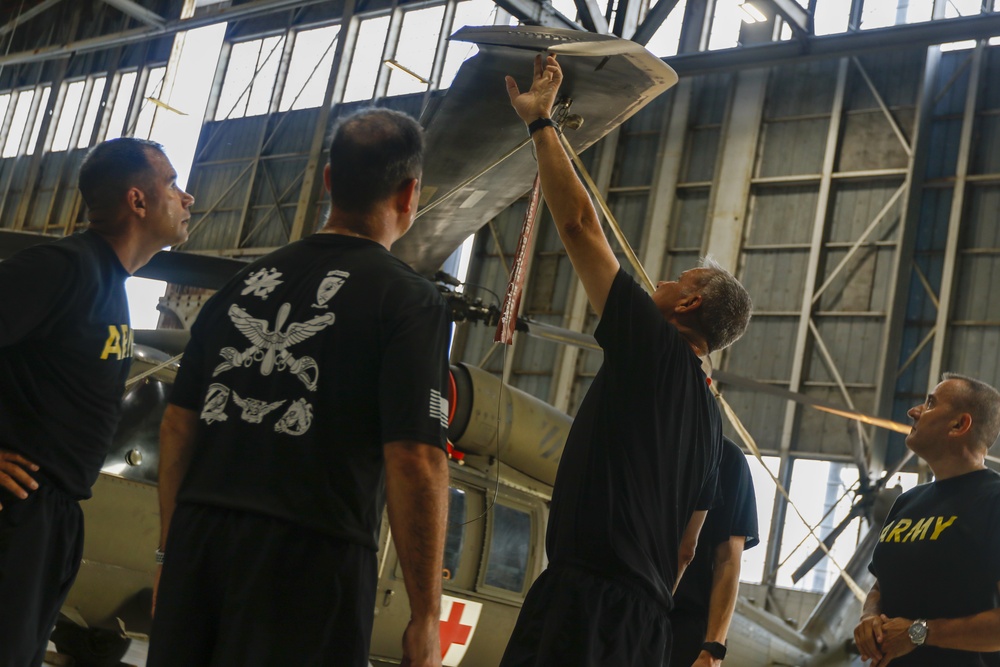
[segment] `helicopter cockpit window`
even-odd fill
[[[449,512],[443,566],[443,576],[445,580],[453,579],[457,574],[463,549],[466,515],[466,491],[452,487],[449,490]]]
[[[493,508],[492,536],[484,581],[486,585],[518,593],[523,590],[527,571],[531,531],[531,516],[526,512],[496,503]]]

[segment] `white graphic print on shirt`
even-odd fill
[[[321,282],[317,290],[316,299],[317,303],[312,305],[313,308],[326,308],[327,303],[339,290],[349,276],[349,272],[338,270],[333,270],[328,272],[326,276]]]
[[[260,373],[266,377],[274,370],[283,371],[287,369],[302,381],[310,391],[316,391],[319,369],[314,359],[307,356],[297,359],[286,348],[308,339],[332,324],[335,319],[334,313],[327,313],[302,323],[292,322],[283,333],[281,329],[291,309],[291,303],[284,303],[279,309],[273,331],[268,329],[268,321],[251,317],[247,312],[235,304],[231,305],[228,312],[231,320],[239,331],[248,338],[252,345],[241,352],[232,347],[223,348],[219,353],[225,360],[214,369],[213,377],[238,366],[250,367],[254,362],[260,362]]]
[[[206,423],[211,424],[216,421],[226,421],[228,418],[225,412],[230,392],[230,389],[224,385],[218,383],[214,383],[209,386],[204,403],[203,409],[200,416]]]
[[[243,409],[241,419],[250,423],[258,424],[263,421],[263,417],[286,402],[285,400],[269,403],[265,401],[251,398],[241,398],[234,389],[232,392],[234,402]]]
[[[241,294],[246,295],[252,292],[253,295],[265,300],[276,287],[285,281],[278,280],[283,274],[272,268],[270,269],[261,269],[251,275],[243,282],[248,286],[242,290]]]
[[[274,427],[274,431],[290,435],[295,436],[304,434],[310,427],[312,422],[313,414],[312,406],[303,397],[294,402],[289,406],[284,414]]]

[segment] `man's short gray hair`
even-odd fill
[[[699,291],[703,302],[699,310],[698,332],[705,338],[710,352],[725,349],[741,337],[745,331],[751,318],[753,306],[748,291],[734,276],[710,256],[705,256],[700,263],[700,268],[707,269],[705,276],[700,282]]]
[[[942,373],[942,381],[951,380],[956,380],[962,383],[964,388],[956,397],[956,407],[960,412],[969,413],[972,418],[971,436],[974,442],[984,449],[990,448],[1000,435],[1000,391],[983,381],[963,375],[954,373]]]

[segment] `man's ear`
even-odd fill
[[[419,179],[409,179],[402,184],[397,192],[396,199],[396,204],[397,210],[401,213],[409,213],[417,207],[419,203]]]
[[[950,432],[952,435],[961,436],[967,435],[971,429],[973,422],[972,416],[968,413],[961,413],[955,417],[951,424]]]
[[[674,308],[674,313],[691,313],[689,312],[699,309],[703,302],[701,294],[693,293],[681,297],[681,299]]]
[[[331,177],[331,167],[328,161],[324,168],[323,174],[324,184],[327,192],[330,192],[332,184]]]
[[[145,193],[137,187],[132,186],[126,193],[126,202],[130,212],[141,217],[145,217],[147,206]]]

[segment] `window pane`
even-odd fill
[[[113,108],[105,139],[110,139],[117,138],[122,136],[137,76],[137,72],[129,72],[121,75],[118,89],[113,102]]]
[[[465,491],[454,488],[449,488],[449,506],[447,530],[443,564],[443,576],[445,580],[453,579],[457,576],[463,548],[466,516],[466,496]]]
[[[2,127],[4,121],[8,110],[10,105],[11,95],[10,93],[0,94],[0,127]]]
[[[45,115],[51,90],[51,86],[45,86],[42,91],[42,95],[40,103],[37,110],[30,140],[28,145],[27,154],[32,154],[36,148],[37,143],[40,132],[42,121]]]
[[[384,16],[363,21],[360,26],[343,100],[348,102],[371,99],[373,95],[376,78],[381,62],[390,17]]]
[[[263,40],[258,65],[258,70],[254,79],[247,107],[246,116],[261,115],[268,112],[284,45],[284,36],[278,36]]]
[[[679,41],[686,4],[686,0],[680,0],[670,12],[661,25],[652,36],[645,47],[652,53],[661,58],[678,54]]]
[[[717,0],[708,46],[709,50],[729,48],[737,46],[742,19],[744,12],[738,7],[744,0]]]
[[[857,468],[846,464],[802,459],[796,459],[788,495],[811,526],[816,526],[815,533],[822,539],[847,517],[853,503],[853,493],[841,496],[858,481]],[[786,520],[780,560],[785,562],[778,572],[776,584],[801,590],[826,591],[839,576],[839,571],[826,556],[795,584],[790,576],[817,547],[817,541],[811,536],[807,537],[808,529],[794,512],[790,511]],[[857,542],[860,519],[855,517],[833,545],[831,552],[839,565],[843,568],[854,552]],[[823,518],[832,507],[830,514]]]
[[[444,5],[429,8],[409,11],[404,14],[400,36],[395,55],[396,62],[426,80],[430,78],[444,11]],[[427,85],[408,73],[392,69],[386,95],[398,95],[427,91]]]
[[[457,4],[455,17],[452,30],[452,34],[462,27],[469,26],[483,26],[492,25],[497,7],[491,0],[467,0]],[[462,63],[469,58],[478,53],[478,47],[473,43],[449,40],[439,88],[446,88],[450,86]]]
[[[493,507],[493,526],[487,567],[484,583],[491,586],[514,592],[522,592],[525,582],[531,533],[531,518],[528,513],[498,504]]]
[[[753,583],[761,583],[766,554],[776,487],[769,474],[754,456],[748,455],[747,460],[750,469],[756,497],[760,542],[757,546],[743,552],[741,571],[741,580]],[[765,456],[763,459],[767,467],[772,473],[777,474],[779,467],[779,457]]]
[[[81,130],[77,143],[77,148],[83,148],[89,146],[97,117],[101,107],[101,101],[106,83],[106,77],[95,78],[92,88]]]
[[[814,31],[816,35],[824,35],[842,33],[847,31],[850,14],[851,0],[818,0],[815,11],[814,20]]]
[[[68,85],[63,105],[55,129],[51,146],[51,151],[65,151],[69,147],[73,126],[78,115],[85,86],[85,81],[76,81]]]
[[[18,91],[14,109],[14,113],[2,154],[2,157],[12,157],[16,156],[27,125],[27,121],[31,103],[34,97],[35,91],[30,89]]]
[[[283,36],[233,44],[214,120],[234,118],[267,113],[284,42]]]
[[[328,81],[331,75],[332,65],[337,38],[341,29],[338,25],[318,29],[298,32],[296,36],[289,67],[279,108],[280,111],[294,110],[317,107],[322,104]]]
[[[165,67],[151,69],[141,101],[141,109],[132,136],[139,138],[148,138],[151,132],[156,106],[148,98],[159,99],[165,74]]]

